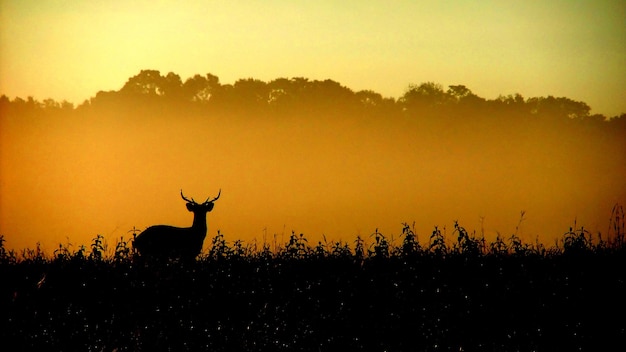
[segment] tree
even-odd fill
[[[531,113],[542,116],[551,116],[555,118],[583,119],[589,116],[591,108],[586,103],[572,100],[564,97],[556,98],[552,96],[540,97],[528,99],[527,103],[530,107]]]
[[[269,101],[269,90],[267,84],[263,81],[250,78],[248,79],[241,79],[235,82],[232,93],[236,103],[243,106],[254,107],[262,107],[267,105]]]
[[[469,97],[470,96],[475,96],[471,91],[471,90],[464,85],[450,85],[447,94],[451,97],[458,102],[465,98]]]
[[[170,71],[166,76],[162,76],[158,70],[141,70],[139,74],[130,78],[119,92],[126,95],[140,95],[148,97],[162,97],[173,100],[179,100],[183,98],[185,94],[180,76]]]
[[[380,94],[376,92],[369,90],[363,90],[356,93],[355,92],[355,96],[358,101],[360,105],[361,110],[368,114],[372,113],[375,114],[390,114],[398,112],[396,101],[392,98],[385,98]]]
[[[218,77],[209,73],[204,76],[197,74],[186,80],[182,87],[184,97],[190,101],[199,102],[208,102],[211,98],[221,87]]]
[[[522,106],[526,103],[522,95],[518,93],[516,93],[513,95],[510,94],[506,96],[501,95],[497,97],[495,101],[503,105],[510,106]]]
[[[182,88],[182,81],[179,75],[178,75],[170,71],[167,75],[160,80],[160,88],[162,95],[168,98],[175,99],[179,99],[183,97],[184,92]]]
[[[267,86],[268,101],[270,105],[282,111],[292,111],[297,108],[300,111],[315,111],[333,109],[334,111],[341,112],[348,106],[352,106],[356,107],[358,104],[356,97],[353,91],[332,80],[318,81],[320,80],[311,81],[305,78],[297,77],[289,79],[281,78],[270,82]]]
[[[615,116],[607,120],[609,122],[610,126],[615,127],[612,129],[622,131],[623,134],[624,132],[624,137],[626,137],[626,113],[622,113],[621,115],[617,116]]]
[[[456,103],[459,106],[465,109],[475,109],[480,107],[484,105],[485,99],[479,97],[475,94],[468,88],[464,85],[450,85],[448,90],[446,93],[449,99],[448,101]]]
[[[139,74],[132,77],[127,81],[119,92],[132,94],[153,95],[163,95],[163,83],[164,79],[158,70],[141,70]]]
[[[405,110],[409,111],[430,110],[435,107],[444,105],[450,100],[450,96],[444,91],[441,85],[433,82],[427,82],[419,85],[409,85],[408,89],[399,100],[399,102]]]
[[[363,90],[356,93],[356,96],[361,104],[362,105],[368,107],[375,107],[380,106],[384,104],[385,100],[382,95],[378,93],[371,90]]]

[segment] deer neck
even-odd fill
[[[192,228],[194,232],[199,233],[203,235],[206,235],[207,230],[206,213],[194,213],[194,217],[193,221]]]

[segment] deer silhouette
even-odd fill
[[[186,206],[189,211],[194,213],[194,217],[192,226],[188,228],[183,228],[165,225],[157,225],[149,227],[137,236],[133,242],[133,246],[140,255],[145,258],[158,259],[170,259],[193,260],[200,254],[207,231],[206,214],[212,210],[214,206],[214,202],[219,199],[221,192],[221,188],[217,196],[209,201],[209,197],[204,203],[196,203],[193,198],[189,199],[184,196],[181,189],[181,198],[186,201]]]

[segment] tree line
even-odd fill
[[[268,82],[252,78],[240,79],[232,84],[222,84],[217,76],[209,73],[204,76],[197,74],[183,81],[179,75],[171,72],[163,76],[158,70],[141,70],[139,74],[129,78],[122,88],[116,91],[100,91],[93,97],[76,106],[68,101],[59,102],[52,99],[37,101],[31,97],[10,99],[4,95],[0,97],[1,110],[64,112],[90,110],[126,106],[169,106],[205,112],[225,111],[232,112],[250,112],[256,114],[276,113],[291,114],[298,112],[344,114],[349,113],[373,116],[403,116],[444,118],[471,114],[484,115],[501,115],[523,117],[534,117],[565,121],[575,121],[594,124],[607,122],[612,126],[626,127],[626,113],[611,117],[600,114],[592,114],[590,106],[584,102],[555,96],[525,98],[520,94],[501,95],[494,99],[487,99],[474,94],[466,85],[450,85],[446,90],[441,84],[430,82],[409,85],[402,96],[398,98],[386,97],[372,90],[354,91],[333,80],[312,80],[302,77],[278,78]]]

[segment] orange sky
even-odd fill
[[[198,200],[215,195],[221,187],[222,196],[208,217],[210,239],[220,228],[230,240],[280,236],[286,239],[292,230],[310,237],[353,241],[357,234],[367,238],[376,229],[397,237],[404,222],[415,222],[421,242],[426,241],[434,225],[451,227],[455,219],[471,230],[508,236],[515,230],[521,210],[527,211],[520,234],[529,242],[540,236],[549,245],[576,221],[593,231],[606,232],[612,205],[626,201],[624,186],[618,182],[624,157],[612,150],[594,149],[588,156],[602,155],[598,168],[580,170],[578,162],[588,157],[548,158],[534,144],[539,135],[514,143],[523,149],[486,144],[477,149],[447,148],[438,139],[455,137],[444,134],[419,139],[403,126],[364,125],[352,116],[343,121],[300,121],[271,124],[238,120],[208,124],[193,120],[181,123],[135,115],[132,119],[2,121],[0,160],[0,230],[10,248],[32,247],[40,241],[50,253],[61,241],[87,245],[96,234],[105,235],[111,246],[131,229],[162,223],[189,227],[192,219],[179,195],[180,188]],[[226,84],[247,76],[267,80],[282,77],[331,78],[355,90],[369,89],[398,98],[410,83],[435,82],[466,85],[485,98],[518,92],[526,97],[555,95],[588,102],[594,111],[612,116],[626,111],[626,5],[621,1],[468,2],[412,1],[227,2],[223,3],[189,2],[11,1],[2,0],[0,10],[0,94],[81,102],[101,90],[117,90],[130,77],[147,68],[188,76],[212,72]],[[553,136],[555,146],[561,143],[559,136]]]

